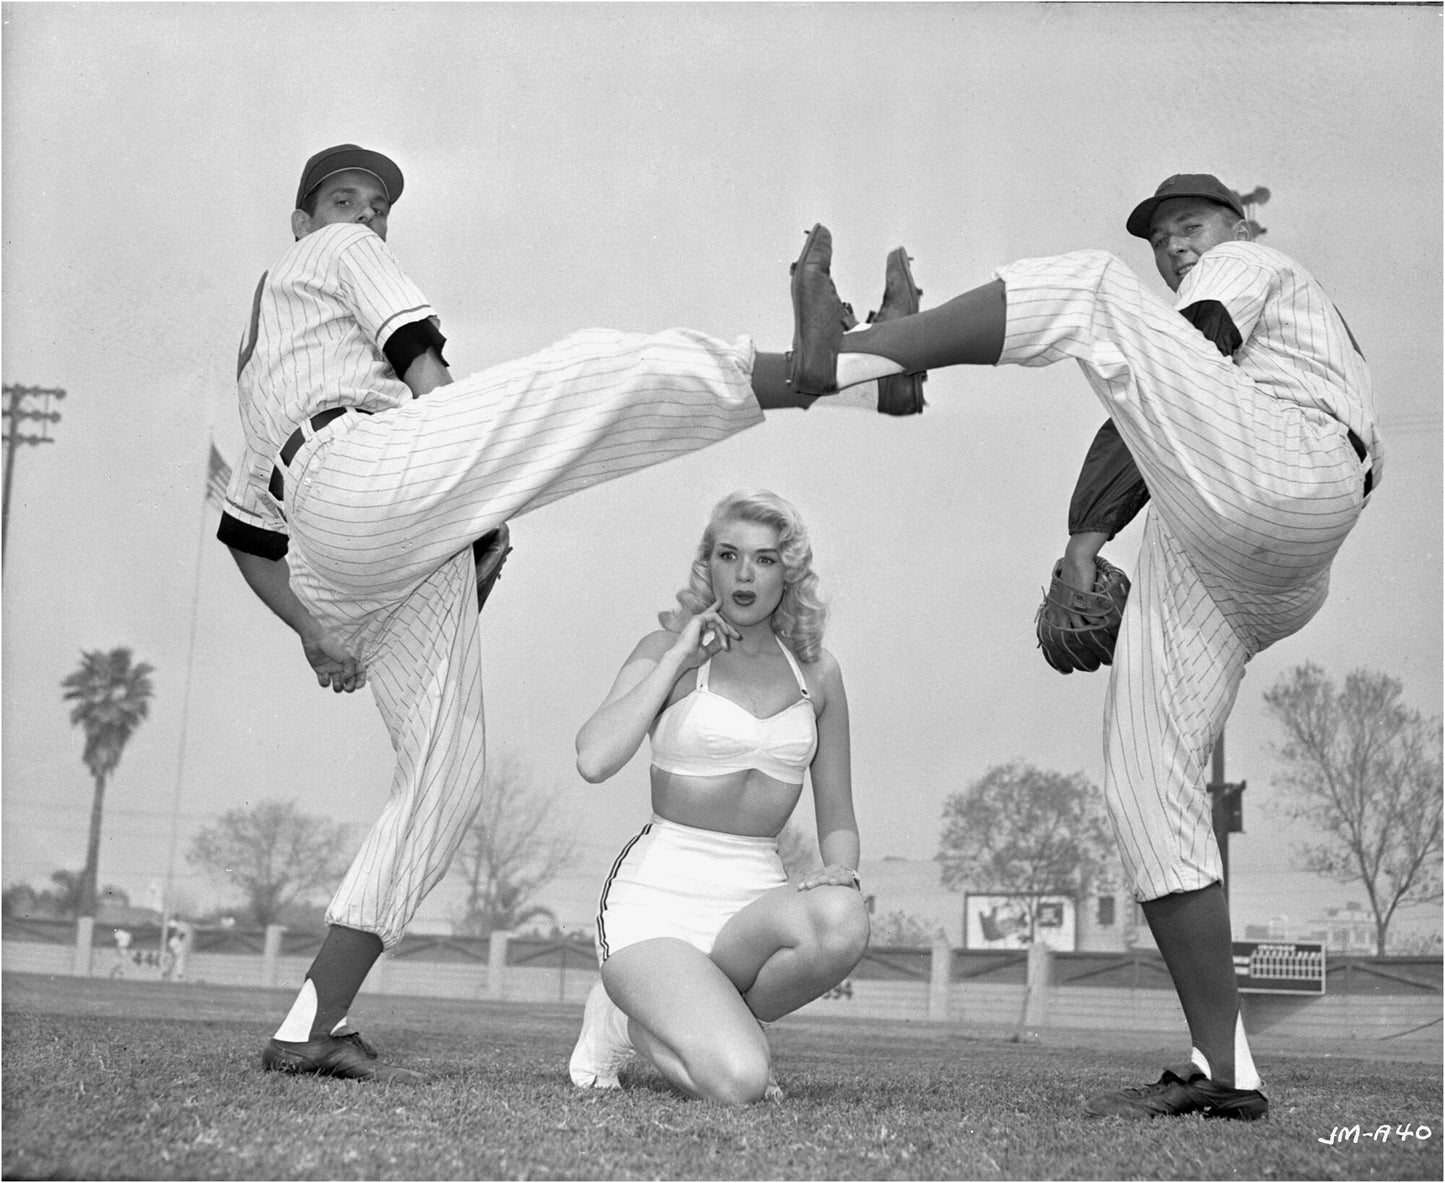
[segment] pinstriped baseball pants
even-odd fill
[[[1107,693],[1104,730],[1105,796],[1126,872],[1140,901],[1206,887],[1222,877],[1206,782],[1209,758],[1235,700],[1247,661],[1257,652],[1300,629],[1325,602],[1332,559],[1356,521],[1363,501],[1362,468],[1342,424],[1256,383],[1110,253],[1089,251],[1014,263],[998,271],[1006,290],[1007,328],[1001,363],[1041,366],[1070,358],[1077,362],[1124,439],[1151,492],[1139,563],[1124,616]]]
[[[759,422],[763,416],[750,390],[752,346],[745,337],[728,344],[684,329],[646,335],[588,329],[532,356],[462,379],[390,412],[344,416],[303,445],[286,469],[292,587],[318,618],[343,636],[367,665],[368,678],[397,756],[388,804],[368,835],[328,909],[327,922],[376,933],[388,948],[398,942],[423,899],[444,875],[480,803],[486,745],[472,541],[493,527],[574,492],[707,446]]]

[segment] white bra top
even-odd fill
[[[693,776],[715,776],[756,769],[781,782],[800,785],[817,749],[816,717],[803,674],[793,654],[779,638],[779,644],[798,682],[800,698],[775,714],[759,719],[738,703],[708,689],[711,658],[698,669],[695,690],[660,713],[652,729],[652,765],[669,773]]]

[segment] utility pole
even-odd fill
[[[1257,207],[1268,202],[1271,195],[1269,189],[1263,186],[1258,186],[1248,193],[1239,195],[1244,212],[1255,241],[1267,230],[1259,224],[1255,217]]]
[[[7,538],[12,486],[17,449],[21,444],[34,445],[55,441],[47,434],[49,424],[60,421],[60,413],[50,409],[53,400],[63,399],[67,393],[64,389],[6,385],[3,387],[5,430],[5,466],[3,488],[3,506],[0,510],[0,558],[3,558],[5,542]],[[39,434],[25,434],[19,427],[24,419],[39,423]]]
[[[1221,856],[1224,888],[1227,895],[1229,888],[1229,865],[1228,846],[1230,833],[1243,833],[1242,812],[1242,794],[1246,787],[1246,782],[1226,783],[1224,779],[1224,736],[1221,731],[1213,752],[1212,779],[1208,787],[1212,800],[1212,824]]]

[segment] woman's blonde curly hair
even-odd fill
[[[818,591],[818,578],[812,567],[813,555],[808,532],[796,507],[776,494],[765,490],[736,490],[715,505],[693,562],[688,586],[677,593],[680,609],[662,612],[658,617],[665,628],[680,632],[687,617],[705,610],[715,599],[707,564],[722,524],[732,521],[750,522],[776,529],[784,574],[784,593],[771,618],[772,629],[805,664],[816,661],[820,654],[828,611]]]

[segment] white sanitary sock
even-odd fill
[[[311,1027],[314,1022],[317,1008],[317,998],[313,982],[308,978],[304,982],[289,1012],[275,1033],[274,1038],[289,1042],[308,1042],[311,1037]]]

